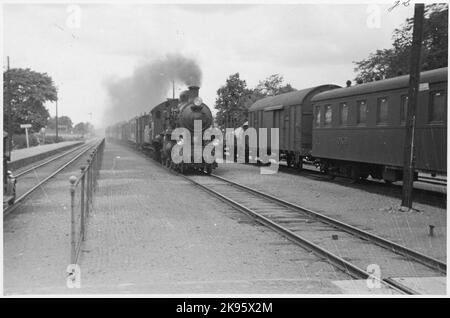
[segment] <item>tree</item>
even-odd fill
[[[260,81],[258,85],[253,89],[248,89],[247,86],[246,81],[240,79],[239,72],[230,76],[226,81],[226,85],[222,86],[217,92],[216,104],[215,107],[218,111],[216,117],[216,121],[220,127],[238,127],[248,120],[248,110],[251,105],[258,100],[268,96],[276,95],[296,90],[289,84],[283,85],[283,77],[278,74],[271,75],[264,80]]]
[[[290,92],[296,90],[289,84],[283,85],[283,76],[277,74],[274,74],[259,82],[259,84],[254,88],[253,95],[262,97],[278,95],[284,93]]]
[[[83,122],[81,122],[77,123],[74,127],[74,132],[77,134],[81,134],[83,136],[87,133],[87,129],[85,128],[87,128]]]
[[[45,73],[40,73],[27,69],[15,68],[3,73],[3,87],[4,91],[3,102],[4,107],[3,114],[5,123],[11,120],[13,132],[19,134],[23,134],[23,129],[20,128],[20,124],[31,124],[34,131],[38,131],[47,124],[49,116],[48,111],[43,104],[48,101],[56,101],[57,97],[57,91],[50,76]],[[10,100],[11,108],[11,119],[9,115],[8,99]]]
[[[252,104],[258,100],[269,96],[273,96],[293,91],[297,90],[289,84],[283,85],[284,80],[282,76],[278,74],[274,74],[264,79],[266,80],[259,81],[258,85],[253,90],[251,95],[246,101],[246,105],[248,109]]]
[[[70,117],[66,116],[60,116],[62,117],[58,117],[58,124],[59,126],[64,125],[62,126],[67,126],[67,130],[72,129],[73,125],[73,123]],[[51,129],[55,129],[56,127],[56,117],[52,117],[48,120],[47,127]]]
[[[248,113],[248,109],[245,102],[250,99],[252,91],[247,88],[246,81],[240,79],[239,73],[231,75],[226,81],[226,84],[218,89],[215,107],[218,111],[216,117],[216,121],[220,128],[224,128],[237,127],[242,125],[247,118]]]
[[[354,70],[357,74],[355,80],[360,83],[373,81],[373,80],[393,77],[401,75],[405,75],[409,73],[410,54],[412,42],[413,18],[409,18],[404,25],[399,28],[394,30],[392,48],[378,50],[374,53],[371,53],[368,58],[357,62],[352,62],[357,65]],[[423,71],[448,66],[448,4],[432,4],[426,6],[425,10],[422,49],[422,64],[421,68]]]
[[[94,134],[94,127],[91,123],[87,122],[78,122],[74,127],[74,133],[79,134],[80,134],[83,136],[89,133]]]

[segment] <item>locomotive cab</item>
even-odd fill
[[[3,158],[3,205],[7,204],[10,205],[14,204],[16,196],[16,180],[12,174],[8,169],[8,165],[7,164],[11,157],[11,150],[9,144],[8,133],[3,132],[3,151],[4,149]]]

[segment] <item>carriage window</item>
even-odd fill
[[[315,121],[316,127],[319,127],[320,125],[320,119],[321,115],[320,106],[316,106]]]
[[[365,100],[360,100],[362,101],[357,101],[357,123],[360,124],[365,124],[366,122],[367,105]]]
[[[325,105],[325,126],[330,126],[332,121],[332,110],[331,105]]]
[[[431,92],[431,97],[429,113],[430,122],[443,122],[444,120],[444,111],[446,107],[446,94],[442,91],[437,91],[435,92]]]
[[[347,103],[343,102],[345,103],[340,103],[340,124],[343,125],[347,125],[348,121],[348,107]]]
[[[377,124],[386,124],[388,120],[388,101],[387,97],[382,97],[384,98],[379,98],[377,102]]]
[[[400,110],[401,122],[406,122],[407,117],[408,105],[408,96],[404,95],[401,98],[401,108]]]
[[[156,119],[160,119],[161,115],[161,112],[160,111],[156,111],[155,115]]]

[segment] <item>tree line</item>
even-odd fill
[[[24,69],[20,68],[13,68],[3,73],[3,108],[4,130],[8,130],[10,124],[12,133],[20,136],[25,131],[19,126],[22,124],[32,124],[31,132],[39,132],[41,128],[56,129],[56,117],[50,117],[49,111],[45,106],[45,102],[55,102],[57,99],[57,89],[51,77],[46,73],[42,73],[36,72],[28,68]],[[80,122],[74,126],[72,120],[67,116],[60,116],[58,119],[58,126],[66,126],[68,130],[73,130],[74,133],[84,135],[94,130],[92,124]]]
[[[408,18],[404,24],[398,28],[394,30],[392,37],[393,42],[391,48],[377,50],[361,61],[354,61],[355,66],[354,70],[357,74],[355,80],[358,83],[370,82],[376,80],[389,78],[401,75],[405,75],[409,74],[410,64],[410,55],[412,43],[412,37],[414,18]],[[422,49],[421,56],[421,70],[424,71],[448,66],[448,4],[433,4],[425,6]]]

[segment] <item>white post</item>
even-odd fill
[[[27,148],[29,148],[29,143],[28,132],[28,128],[30,128],[33,126],[30,124],[22,124],[21,123],[20,128],[25,129],[26,135]]]
[[[27,148],[29,148],[29,144],[28,133],[28,128],[25,128],[26,134],[26,135]]]

